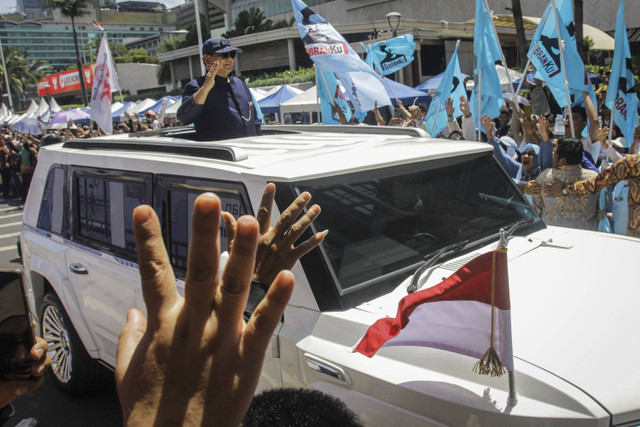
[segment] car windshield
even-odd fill
[[[430,254],[452,243],[467,241],[469,247],[497,237],[500,228],[509,226],[524,218],[537,218],[530,206],[514,184],[489,153],[434,160],[387,169],[315,180],[297,184],[297,191],[309,191],[313,196],[313,201],[321,206],[322,213],[315,222],[316,230],[328,229],[329,233],[321,247],[341,296],[365,287],[379,286],[390,279],[397,285],[397,274],[411,274],[414,266]]]

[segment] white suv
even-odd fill
[[[102,383],[104,365],[114,367],[119,333],[129,307],[144,310],[132,231],[132,210],[142,202],[154,207],[160,218],[169,255],[178,278],[176,286],[183,290],[193,200],[203,191],[213,191],[221,197],[223,209],[236,216],[256,213],[266,183],[275,182],[277,189],[273,221],[300,192],[309,191],[323,211],[306,235],[325,229],[331,230],[323,243],[295,264],[296,286],[280,327],[276,328],[264,366],[259,389],[285,386],[317,388],[343,399],[367,425],[635,425],[640,423],[640,272],[638,239],[545,226],[495,159],[488,144],[430,139],[420,130],[402,128],[286,126],[265,128],[265,135],[217,142],[193,142],[193,129],[185,128],[67,142],[42,148],[24,211],[24,228],[21,237],[25,274],[43,335],[49,343],[54,362],[52,372],[57,384],[70,393],[81,393]],[[500,229],[521,222],[510,240],[508,256],[517,405],[507,406],[508,380],[473,374],[474,358],[436,349],[416,347],[384,347],[372,358],[348,351],[377,319],[394,314],[421,262],[445,246],[466,241],[424,273],[422,289],[438,283],[470,259],[496,248]]]

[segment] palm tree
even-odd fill
[[[78,45],[76,29],[75,28],[75,18],[84,14],[83,8],[89,4],[93,0],[45,0],[46,4],[60,9],[62,14],[71,19],[72,29],[76,54],[79,78],[81,86],[83,101],[85,108],[88,104],[86,90],[82,68],[82,63],[80,57],[80,53]]]
[[[521,68],[525,66],[527,55],[527,48],[524,25],[523,26],[522,10],[520,0],[512,0],[512,6],[511,10],[514,18],[514,22],[516,30],[517,37],[518,59],[519,65]]]
[[[19,97],[23,96],[28,88],[35,86],[38,80],[42,78],[44,74],[50,67],[45,65],[42,60],[29,61],[28,54],[15,48],[5,47],[3,51],[10,89],[12,96]],[[0,90],[6,93],[7,91],[5,86],[4,69],[0,68]]]

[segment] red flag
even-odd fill
[[[371,357],[383,346],[418,346],[433,347],[483,359],[497,355],[499,360],[497,365],[504,365],[509,371],[513,371],[513,355],[511,337],[510,306],[506,249],[500,248],[494,251],[484,254],[470,261],[438,285],[411,294],[402,299],[399,303],[396,317],[379,319],[368,330],[352,351]],[[480,364],[480,373],[488,373],[498,375],[496,368]]]

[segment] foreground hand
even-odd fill
[[[46,341],[40,337],[36,337],[36,342],[32,347],[30,351],[30,355],[34,362],[31,369],[31,375],[38,380],[20,381],[4,381],[0,382],[0,408],[5,406],[21,395],[27,394],[32,392],[41,386],[44,380],[42,376],[51,363],[51,359],[48,353],[48,345]]]
[[[185,284],[184,300],[177,292],[174,275],[164,245],[159,221],[154,211],[148,205],[135,208],[133,219],[142,289],[147,310],[148,320],[136,309],[130,310],[120,335],[115,376],[125,425],[152,425],[157,426],[196,425],[238,426],[249,405],[255,390],[268,344],[292,292],[294,279],[290,272],[280,272],[246,326],[241,317],[247,300],[258,239],[258,223],[253,217],[244,216],[237,221],[236,238],[221,281],[218,280],[220,199],[210,192],[197,197],[193,210],[192,233]]]
[[[544,184],[543,193],[545,197],[559,197],[563,196],[562,192],[563,184],[562,182],[556,179],[555,179],[554,183],[548,183]]]
[[[318,216],[321,210],[318,205],[313,205],[297,222],[296,220],[311,198],[310,194],[305,192],[296,198],[280,217],[274,227],[270,227],[272,208],[276,190],[275,185],[271,183],[266,186],[258,211],[257,218],[260,229],[260,233],[253,280],[266,284],[271,283],[279,271],[285,269],[291,269],[296,262],[303,256],[321,243],[327,232],[320,232],[295,247],[293,245],[296,241]],[[236,235],[236,222],[233,216],[227,212],[223,212],[230,252]]]

